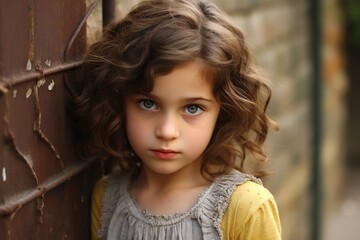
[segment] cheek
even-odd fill
[[[199,149],[202,148],[203,152],[204,151],[206,147],[207,147],[214,132],[215,127],[219,111],[214,111],[212,116],[207,119],[207,120],[203,122],[202,126],[195,131],[193,133],[189,140],[193,146]]]
[[[126,130],[128,139],[132,147],[135,149],[140,145],[142,145],[142,141],[146,139],[148,139],[148,135],[149,127],[146,127],[146,123],[145,125],[144,122],[138,115],[134,114],[133,115],[131,111],[128,111],[128,113],[126,117]]]
[[[200,127],[202,128],[193,129],[193,131],[189,131],[186,135],[186,139],[185,141],[187,146],[193,153],[200,154],[204,151],[209,143],[213,133],[213,128],[212,124],[210,125]]]

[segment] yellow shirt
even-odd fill
[[[231,197],[227,208],[222,219],[221,226],[224,240],[276,240],[281,239],[281,229],[277,206],[272,195],[267,189],[260,185],[250,181],[237,186]],[[94,188],[92,200],[91,213],[91,230],[92,240],[98,240],[97,234],[100,227],[100,214],[102,203],[102,197],[104,193],[104,185],[106,178],[103,178],[98,181]]]

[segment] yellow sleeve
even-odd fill
[[[237,187],[231,196],[229,204],[224,214],[221,225],[223,233],[224,240],[238,240],[242,239],[251,240],[277,240],[281,239],[281,226],[277,207],[273,196],[267,189],[260,185],[249,181]]]
[[[91,239],[94,240],[99,240],[98,233],[100,229],[100,218],[102,203],[102,198],[104,193],[105,179],[106,178],[101,178],[95,185],[94,189],[93,189],[91,205]]]

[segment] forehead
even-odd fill
[[[208,97],[212,97],[213,89],[213,80],[211,74],[209,74],[208,68],[205,64],[198,60],[194,60],[180,65],[175,66],[169,73],[161,75],[156,75],[153,80],[153,88],[151,93],[157,95],[162,95],[166,94],[191,96],[198,95],[208,95]]]

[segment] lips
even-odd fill
[[[156,158],[162,159],[165,160],[169,160],[175,158],[179,153],[179,152],[172,150],[158,149],[154,149],[156,150],[152,150],[152,151]]]

